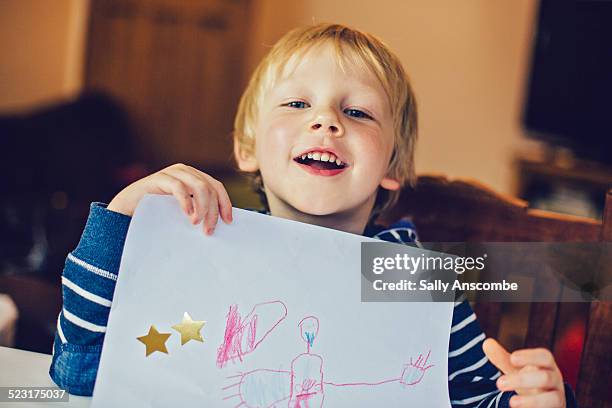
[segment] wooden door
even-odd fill
[[[160,166],[176,162],[183,162],[209,169],[225,170],[232,167],[232,153],[231,134],[235,112],[242,89],[244,74],[243,69],[246,50],[245,39],[248,33],[249,0],[92,0],[86,70],[86,88],[105,91],[115,98],[127,111],[134,125],[136,150],[144,161],[153,166]]]

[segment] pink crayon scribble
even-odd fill
[[[290,375],[290,395],[288,407],[293,408],[309,408],[322,407],[324,398],[323,379],[323,358],[317,354],[305,353],[299,355],[292,360]]]
[[[242,362],[244,356],[254,351],[261,343],[286,317],[287,313],[287,309],[285,305],[282,301],[271,301],[257,304],[246,317],[242,319],[237,305],[231,305],[226,318],[226,324],[223,343],[218,347],[216,363],[219,368],[223,368],[228,362],[238,360]]]
[[[306,344],[307,352],[299,355],[292,360],[291,365],[291,375],[289,407],[294,408],[309,408],[322,407],[324,398],[323,381],[323,357],[310,353],[319,330],[319,319],[314,316],[307,316],[299,322],[300,332],[302,339]]]
[[[421,353],[414,364],[411,357],[410,362],[404,366],[401,376],[397,378],[388,379],[376,382],[360,382],[344,383],[324,382],[322,383],[329,386],[340,387],[363,386],[376,386],[388,383],[397,382],[404,386],[410,386],[418,384],[423,378],[426,371],[435,365],[432,364],[426,365],[430,356],[431,350],[429,350],[425,359]]]
[[[223,400],[230,400],[237,397],[241,402],[233,408],[271,408],[283,406],[290,408],[316,408],[323,407],[325,398],[324,387],[337,387],[348,392],[354,387],[359,388],[365,387],[374,391],[380,386],[392,383],[396,383],[405,388],[410,388],[421,382],[426,371],[434,365],[426,365],[432,351],[429,351],[424,359],[422,353],[414,363],[411,358],[409,363],[405,365],[400,377],[370,382],[343,382],[323,381],[323,358],[315,354],[307,353],[298,355],[291,363],[291,370],[258,369],[228,377],[233,380],[233,384],[223,387],[223,391],[230,394],[223,398]]]
[[[234,408],[273,408],[283,406],[290,408],[323,408],[325,397],[325,388],[333,387],[348,391],[363,387],[374,392],[384,392],[383,384],[397,383],[403,388],[410,388],[422,381],[427,370],[435,365],[428,363],[431,353],[430,349],[424,358],[421,353],[414,362],[412,358],[405,364],[399,377],[383,379],[378,381],[338,382],[324,381],[324,360],[322,356],[312,353],[312,348],[319,331],[319,319],[314,316],[307,316],[298,323],[302,340],[306,343],[306,352],[298,355],[292,360],[290,370],[257,369],[229,377],[234,383],[223,388],[224,392],[232,394],[222,398],[228,400],[238,397],[240,401]],[[264,303],[255,306],[247,318],[241,320],[236,306],[231,306],[226,327],[226,339],[223,345],[234,346],[226,349],[219,348],[219,352],[227,350],[228,359],[239,358],[256,348],[261,342],[287,315],[287,309],[281,301]],[[284,312],[282,317],[255,342],[259,316],[265,316],[255,312],[257,308],[272,303],[282,303]],[[242,347],[241,335],[247,326],[249,330],[246,353]],[[228,329],[231,335],[227,335]]]
[[[401,378],[393,378],[395,379],[381,380],[383,381],[373,382],[362,382],[344,383],[324,382],[325,386],[326,385],[337,387],[363,386],[376,386],[388,383],[401,381]]]
[[[422,380],[425,373],[428,369],[435,365],[431,364],[426,366],[428,360],[430,356],[431,350],[429,350],[425,359],[424,360],[421,353],[414,364],[411,358],[409,363],[405,367],[403,371],[401,376],[400,383],[407,386],[418,384]]]

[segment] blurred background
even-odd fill
[[[292,27],[317,22],[343,23],[379,36],[398,54],[411,78],[419,102],[420,131],[416,160],[417,172],[476,179],[499,192],[528,200],[532,207],[601,219],[605,191],[612,183],[612,115],[608,112],[612,93],[611,31],[612,3],[604,1],[576,1],[530,0],[457,2],[453,0],[360,1],[348,0],[293,2],[267,0],[0,0],[0,291],[12,296],[0,295],[0,345],[50,353],[56,318],[61,307],[60,278],[66,254],[76,246],[92,201],[108,202],[124,185],[174,162],[183,162],[201,169],[224,181],[236,207],[258,207],[258,200],[232,162],[231,130],[238,100],[252,71],[271,45]]]

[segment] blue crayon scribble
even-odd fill
[[[309,346],[312,347],[314,340],[315,336],[314,333],[309,332],[305,332],[305,335]]]

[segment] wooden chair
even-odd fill
[[[381,217],[381,221],[386,223],[408,216],[415,222],[421,242],[585,242],[612,241],[612,189],[607,192],[603,222],[586,218],[559,214],[528,208],[528,203],[518,199],[502,195],[475,181],[461,180],[448,180],[445,176],[419,176],[416,188],[404,190],[397,205]],[[580,407],[603,407],[611,401],[612,371],[612,302],[596,302],[584,304],[586,334],[580,361],[576,392]],[[555,303],[530,303],[526,332],[522,347],[545,347],[554,350],[559,324],[569,317],[565,307],[569,304]],[[497,338],[503,328],[501,323],[504,304],[488,302],[473,305],[479,321],[487,336]]]

